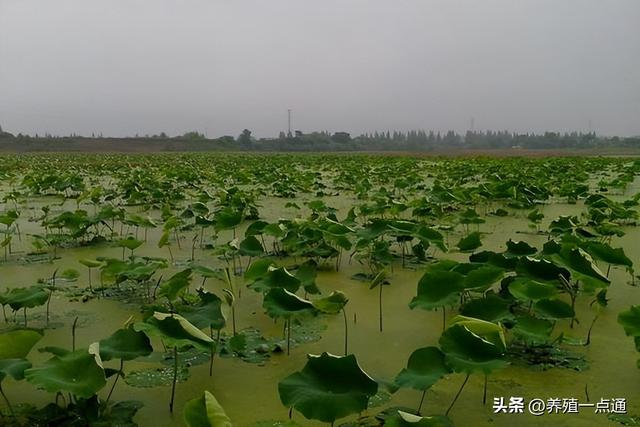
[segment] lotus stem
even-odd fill
[[[55,289],[56,283],[56,277],[58,269],[56,269],[53,274],[52,277],[52,283],[48,299],[47,298],[46,311],[46,325],[49,326],[49,324],[50,302],[52,297],[52,295]]]
[[[345,332],[344,339],[344,355],[346,356],[348,353],[348,324],[346,312],[344,307],[343,306],[342,310],[344,321]]]
[[[381,333],[383,330],[383,322],[382,303],[382,291],[383,285],[381,282],[379,285],[380,290],[379,291],[379,329]]]
[[[78,316],[76,316],[73,322],[72,327],[72,351],[75,351],[76,347],[76,330],[78,318]]]
[[[418,415],[420,415],[422,406],[425,398],[426,392],[428,390],[424,389],[421,398],[417,411]]]
[[[216,338],[215,345],[211,350],[210,360],[209,371],[209,375],[211,378],[213,371],[213,363],[215,354],[216,354],[220,338],[220,329],[218,329]],[[210,326],[210,335],[212,339],[213,337],[213,330]]]
[[[488,376],[486,373],[484,376],[483,393],[483,397],[482,401],[483,405],[486,405],[487,389],[487,382]]]
[[[290,317],[287,321],[287,355],[290,355],[290,347],[291,329],[291,320]]]
[[[3,389],[1,383],[0,384],[0,396],[1,394],[6,403],[10,413],[12,417],[15,417],[15,412],[14,414],[13,408]]]
[[[113,383],[109,393],[105,402],[105,406],[107,405],[111,397],[119,378],[123,373],[124,360],[120,358],[120,368]]]
[[[586,346],[590,345],[591,336],[592,330],[594,326],[595,323],[599,317],[599,313],[597,313],[593,319],[590,326],[588,330],[587,337],[586,341],[584,345]]]
[[[27,326],[27,309],[25,306],[23,310],[24,318],[24,324],[26,328]]]
[[[173,413],[174,400],[175,396],[175,390],[177,381],[178,363],[178,355],[177,346],[174,346],[174,372],[172,384],[171,398],[169,406],[170,412],[171,413]]]
[[[448,416],[449,413],[458,399],[462,392],[464,387],[466,384],[469,378],[470,374],[468,372],[462,384],[454,398],[450,405],[445,413],[445,416]]]

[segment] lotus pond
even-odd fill
[[[640,373],[637,362],[640,345],[640,307],[634,263],[640,256],[638,219],[640,160],[629,158],[471,158],[445,159],[363,155],[261,155],[217,154],[125,155],[43,154],[0,157],[0,242],[0,425],[15,426],[379,426],[520,425],[595,426],[640,425]],[[539,416],[530,415],[526,403],[535,398],[565,402]],[[501,397],[508,406],[511,397],[523,397],[524,413],[494,413]],[[583,404],[572,414],[567,402]],[[611,402],[626,398],[626,408]]]

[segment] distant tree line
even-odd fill
[[[464,135],[451,130],[444,132],[418,130],[405,132],[399,131],[387,131],[366,133],[353,137],[347,132],[329,132],[325,131],[306,133],[299,131],[291,133],[280,132],[279,137],[255,139],[250,130],[245,129],[236,137],[227,135],[216,138],[208,138],[200,132],[192,131],[179,136],[170,137],[165,133],[124,138],[111,138],[93,134],[89,137],[73,134],[66,136],[10,134],[0,128],[0,142],[55,143],[89,141],[128,140],[173,143],[186,142],[208,144],[217,149],[260,151],[431,151],[455,149],[559,149],[604,148],[609,147],[640,148],[640,136],[630,137],[607,137],[599,136],[594,132],[573,132],[569,133],[547,132],[542,134],[501,131],[467,131]]]

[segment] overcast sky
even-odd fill
[[[196,129],[210,136],[236,135],[248,127],[258,136],[274,136],[287,127],[287,109],[292,109],[292,129],[359,132],[400,129],[468,130],[473,116],[476,128],[525,132],[590,130],[607,135],[640,135],[640,0],[151,0],[0,0],[0,125],[8,131],[28,133],[128,135],[165,132],[173,135]]]

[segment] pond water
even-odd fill
[[[637,355],[633,343],[617,322],[617,314],[640,300],[638,289],[629,285],[629,274],[620,268],[612,268],[608,307],[602,311],[594,327],[591,346],[565,346],[571,351],[585,356],[589,368],[581,372],[570,369],[554,368],[543,371],[515,364],[488,376],[488,397],[486,406],[482,404],[483,376],[473,374],[450,416],[457,426],[493,425],[498,426],[592,426],[619,425],[607,419],[606,414],[595,414],[592,408],[582,408],[578,414],[548,414],[537,417],[526,414],[493,414],[491,403],[494,397],[522,396],[527,401],[533,398],[577,398],[586,403],[585,388],[592,403],[602,398],[626,398],[629,413],[640,414],[640,371],[636,366]],[[116,388],[112,400],[139,400],[145,404],[134,420],[142,427],[168,427],[182,424],[182,409],[185,402],[208,390],[214,394],[236,426],[250,426],[261,420],[287,420],[289,411],[279,401],[277,382],[304,366],[307,354],[342,353],[344,327],[342,316],[323,316],[313,322],[319,325],[321,340],[293,346],[288,357],[286,353],[272,354],[263,364],[247,363],[237,358],[217,357],[214,363],[213,376],[209,376],[207,363],[191,366],[188,380],[177,385],[176,412],[172,416],[168,410],[170,386],[147,388],[133,387],[121,380]],[[391,381],[406,364],[409,355],[417,348],[437,344],[442,328],[442,313],[409,309],[408,304],[415,292],[424,267],[411,264],[404,269],[396,262],[383,296],[384,328],[378,331],[378,292],[350,277],[367,269],[355,260],[344,256],[338,272],[330,261],[318,275],[317,284],[324,294],[340,289],[348,296],[349,352],[356,355],[362,368],[374,378]],[[77,346],[84,346],[110,335],[131,317],[141,319],[140,306],[123,301],[97,297],[86,302],[71,301],[67,293],[60,290],[52,300],[52,326],[36,347],[52,345],[71,347],[71,323],[78,316]],[[25,263],[20,260],[31,248],[29,235],[43,232],[38,223],[28,221],[49,198],[31,200],[21,207],[22,240],[13,244],[14,255],[0,266],[0,289],[35,284],[38,279],[50,276],[54,269],[75,268],[81,273],[78,282],[60,285],[61,289],[72,286],[87,287],[88,271],[77,260],[99,256],[122,257],[121,249],[107,245],[59,249],[55,263]],[[527,211],[509,209],[510,216],[488,218],[478,229],[483,232],[483,249],[502,251],[508,239],[523,240],[541,249],[548,236],[531,232],[526,217]],[[262,310],[262,295],[245,288],[236,306],[237,329],[256,328],[266,337],[282,338],[283,324],[270,319]],[[464,378],[463,374],[451,374],[428,390],[423,408],[424,414],[441,414],[448,406]],[[284,205],[291,199],[264,197],[259,200],[261,218],[267,221],[308,215],[310,211],[304,206],[300,211]],[[53,401],[52,394],[36,390],[30,383],[7,380],[5,389],[13,402],[28,402],[39,405]],[[580,296],[577,305],[579,323],[572,329],[559,325],[571,337],[584,338],[594,313],[589,307],[589,296]],[[625,227],[626,236],[614,239],[614,246],[621,246],[633,261],[640,261],[640,228]],[[380,406],[369,409],[372,414],[388,406],[417,407],[421,395],[418,391],[401,389]],[[585,208],[580,201],[576,204],[556,203],[543,206],[544,220],[541,229],[559,215],[579,215]],[[158,248],[161,230],[149,230],[146,244],[135,251],[136,255],[168,257],[167,248]],[[326,204],[337,209],[339,218],[344,218],[349,208],[358,201],[350,194],[324,197]],[[177,265],[162,273],[167,277],[191,257],[190,233],[184,233],[183,248],[171,247]],[[161,366],[156,358],[140,359],[125,364],[125,372]],[[208,251],[197,248],[196,261],[211,267],[220,267],[224,264]],[[44,309],[29,310],[29,327],[44,327]],[[468,254],[453,252],[445,254],[438,252],[436,257],[467,261]],[[293,419],[303,426],[321,425],[293,411]],[[208,279],[205,288],[221,296],[222,283]],[[33,350],[29,357],[35,365],[50,356]],[[636,180],[626,191],[626,196],[640,191],[640,185]],[[452,244],[460,238],[461,232],[456,230],[447,237]],[[220,242],[230,240],[230,232],[224,232],[217,238]],[[75,208],[75,201],[67,201],[59,210]],[[314,197],[305,195],[295,200],[298,205]],[[93,271],[93,284],[98,283],[98,271]],[[297,260],[277,260],[284,266]],[[357,418],[353,416],[339,421],[336,425]],[[151,211],[151,217],[159,217],[159,212]],[[109,362],[108,366],[117,367],[117,362]],[[230,333],[229,324],[223,332]]]

